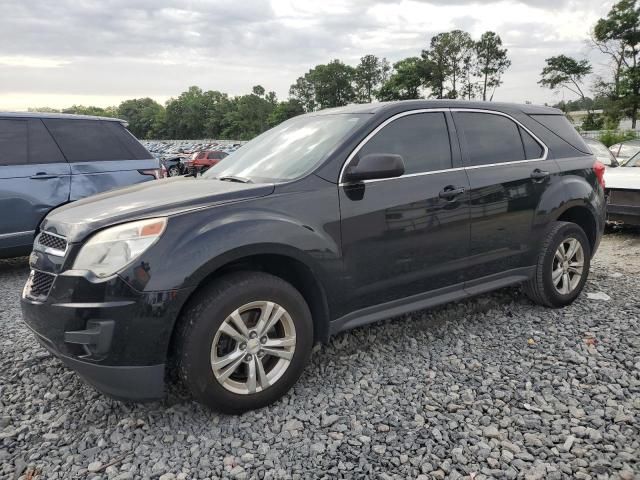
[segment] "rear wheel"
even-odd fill
[[[222,277],[195,297],[183,315],[178,332],[177,355],[179,376],[196,400],[216,410],[231,413],[237,413],[266,406],[283,396],[299,378],[310,356],[313,340],[313,329],[310,311],[304,299],[296,289],[278,277],[258,272],[241,272]]]
[[[581,292],[587,279],[590,267],[591,251],[589,242],[584,232],[577,224],[565,222],[554,222],[543,242],[542,248],[538,256],[534,277],[524,284],[523,290],[529,298],[540,305],[557,308],[571,304]]]

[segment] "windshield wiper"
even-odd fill
[[[253,182],[249,179],[243,177],[233,176],[221,176],[223,177],[218,177],[218,180],[223,181],[235,182],[240,183],[251,183]]]

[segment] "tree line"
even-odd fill
[[[179,139],[216,138],[249,139],[291,117],[320,109],[343,106],[352,103],[426,98],[469,99],[492,100],[496,90],[502,83],[502,77],[511,64],[499,35],[489,30],[475,41],[469,33],[460,30],[436,34],[418,56],[406,58],[392,64],[386,59],[369,54],[362,57],[357,65],[351,66],[338,59],[316,66],[300,77],[291,85],[288,99],[280,102],[273,91],[268,92],[260,85],[255,86],[249,94],[234,97],[218,91],[204,91],[196,85],[162,105],[150,98],[124,100],[119,106],[105,108],[77,105],[59,111],[66,113],[119,117],[128,121],[130,130],[139,138],[170,138]],[[29,110],[52,111],[49,107]]]
[[[578,100],[571,102],[563,102],[558,105],[566,112],[579,109],[575,105],[583,106],[588,113],[582,126],[583,130],[617,129],[621,118],[631,118],[632,128],[636,128],[640,107],[640,11],[636,0],[621,0],[613,5],[605,17],[598,20],[591,30],[590,39],[591,48],[606,56],[609,61],[604,74],[593,77],[593,66],[588,59],[571,57],[563,54],[548,58],[542,71],[539,84],[556,91],[563,89],[577,96]],[[604,114],[594,114],[595,109],[602,109]],[[596,95],[593,99],[588,96],[589,90]],[[591,86],[584,84],[593,79]]]

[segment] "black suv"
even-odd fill
[[[301,375],[314,344],[346,329],[519,283],[534,302],[553,308],[570,304],[581,292],[604,227],[603,167],[559,110],[535,106],[451,101],[409,101],[343,107],[298,116],[264,133],[198,178],[173,178],[112,191],[59,208],[47,216],[30,260],[31,272],[21,299],[24,318],[43,345],[98,389],[117,398],[140,400],[164,396],[166,378],[181,380],[197,400],[224,412],[239,412],[267,405],[285,394]]]

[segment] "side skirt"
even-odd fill
[[[534,275],[535,266],[514,269],[504,272],[424,293],[419,294],[366,308],[348,314],[331,322],[329,334],[333,335],[343,331],[362,326],[385,319],[401,315],[409,312],[421,310],[468,298],[502,288],[518,284],[528,280]]]

